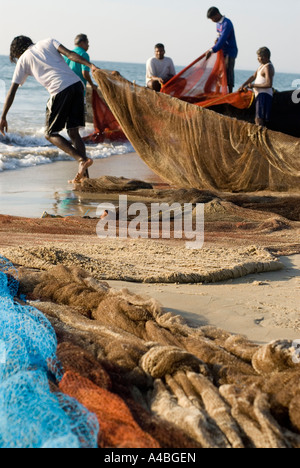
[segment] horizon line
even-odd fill
[[[146,66],[146,62],[134,62],[136,61],[130,62],[118,60],[116,60],[94,59],[96,60],[93,60],[93,63],[99,62],[116,63],[128,64],[137,65],[142,65]],[[277,73],[296,75],[300,76],[300,72],[292,71],[282,71],[280,68],[276,73]],[[245,71],[252,73],[254,69],[237,68],[234,70],[238,71],[247,72]],[[184,69],[189,65],[178,65],[174,64],[176,67]],[[9,60],[9,56],[4,54],[0,54],[0,57],[7,57]],[[9,63],[11,63],[10,60]]]

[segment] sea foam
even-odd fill
[[[59,161],[73,161],[73,159],[57,148],[49,143],[45,138],[39,135],[40,131],[35,134],[12,133],[0,138],[0,172],[45,164],[48,164]],[[129,153],[135,151],[129,142],[121,143],[88,144],[86,146],[87,155],[94,159],[103,159],[115,155]]]

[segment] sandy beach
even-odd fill
[[[248,230],[240,232],[238,238],[234,232],[218,234],[212,231],[208,224],[204,245],[218,256],[217,246],[234,247],[247,246],[251,238],[251,244],[266,247],[273,246],[279,253],[278,259],[282,267],[277,271],[271,271],[243,274],[239,277],[213,283],[208,280],[208,284],[179,284],[167,284],[160,281],[159,274],[155,284],[143,284],[145,277],[140,279],[132,278],[130,282],[118,281],[115,277],[109,284],[119,289],[127,287],[135,293],[149,296],[158,300],[165,309],[179,314],[198,325],[207,324],[223,328],[232,333],[242,334],[258,343],[266,343],[274,339],[300,339],[299,307],[300,289],[299,277],[300,259],[299,237],[291,235],[290,229],[278,229],[268,232],[261,238],[257,235],[248,234]],[[36,219],[40,218],[45,211],[52,215],[65,217],[65,220],[56,219],[56,226],[62,226],[61,232],[53,233],[42,226],[48,221],[41,219],[34,235],[32,229],[20,228],[18,222],[7,237],[2,218],[0,231],[1,249],[5,251],[11,245],[22,248],[38,244],[43,245],[52,240],[58,243],[77,245],[84,239],[84,245],[96,245],[100,242],[96,234],[96,221],[89,219],[76,225],[75,218],[84,216],[95,217],[98,204],[103,201],[107,201],[105,194],[95,194],[75,191],[73,186],[67,183],[77,164],[70,161],[0,173],[1,201],[1,214]],[[91,177],[111,176],[133,178],[151,183],[155,186],[164,187],[164,182],[146,166],[136,153],[126,155],[112,156],[106,159],[96,160],[91,170]],[[68,233],[65,228],[66,220],[71,228],[72,218],[76,226]],[[284,250],[295,255],[280,257],[280,250]],[[220,262],[220,268],[225,265],[226,257],[224,251],[224,257]],[[174,269],[176,270],[176,245],[174,249]],[[113,261],[118,262],[118,257],[114,257],[109,268],[113,270]],[[217,262],[213,256],[206,261]],[[123,272],[116,271],[116,277]]]
[[[210,325],[218,327],[232,333],[247,336],[250,340],[260,344],[267,343],[273,340],[284,339],[294,340],[299,339],[300,331],[299,303],[300,287],[300,255],[279,258],[285,267],[281,270],[274,272],[251,274],[246,277],[213,284],[197,285],[174,285],[158,284],[154,285],[130,284],[130,290],[136,294],[152,296],[167,310],[177,315],[179,314],[196,326]],[[128,287],[128,283],[117,281],[109,281],[110,286],[118,289]]]
[[[132,153],[95,161],[90,173],[91,180],[76,188],[66,182],[77,168],[74,162],[61,162],[0,174],[0,254],[10,260],[17,269],[20,283],[20,295],[45,315],[54,327],[58,341],[58,356],[67,372],[56,389],[74,397],[97,415],[104,425],[109,425],[98,446],[184,448],[216,447],[299,447],[298,414],[293,408],[298,405],[298,392],[288,393],[289,379],[298,378],[298,368],[292,359],[295,352],[292,341],[300,339],[299,301],[300,291],[299,195],[280,193],[244,194],[178,191],[164,182],[145,165],[136,154]],[[205,241],[202,249],[187,250],[184,239],[98,239],[96,207],[107,200],[116,204],[119,196],[117,189],[96,193],[91,185],[95,179],[105,184],[125,183],[122,178],[152,183],[152,189],[125,190],[129,201],[151,202],[160,198],[167,200],[178,197],[184,201],[202,201],[205,206]],[[113,439],[109,424],[114,424],[115,410],[109,408],[115,398],[119,413],[125,403],[127,410],[116,417],[126,432]],[[256,415],[244,414],[237,393],[242,391],[249,408],[255,407]],[[103,391],[107,400],[107,420],[103,421]],[[285,396],[285,401],[275,392],[274,379]],[[93,402],[85,391],[91,384],[95,393]],[[130,437],[129,425],[136,427]],[[291,422],[286,426],[284,422],[289,416]],[[217,411],[225,412],[221,419]]]
[[[46,40],[38,37],[46,12],[29,3],[7,4],[4,12],[0,90],[3,108],[0,128],[0,448],[97,448],[100,462],[137,466],[144,463],[202,463],[201,449],[300,449],[300,104],[299,71],[289,46],[295,42],[296,16],[290,14],[294,5],[259,6],[260,15],[255,14],[255,25],[261,36],[268,34],[270,49],[249,41],[253,28],[251,13],[228,4],[224,12],[214,7],[205,12],[202,4],[186,5],[165,2],[156,6],[173,18],[169,26],[153,7],[137,3],[132,10],[126,2],[94,4],[85,34],[80,33],[72,16],[83,5],[72,2],[66,21],[59,21],[56,8],[47,8],[47,23],[53,27]],[[33,21],[27,36],[8,37],[18,24]],[[186,35],[191,37],[188,50],[174,30],[188,24]],[[99,38],[99,19],[103,17],[101,34],[110,37],[109,48]],[[152,29],[165,31],[156,40]],[[132,36],[140,38],[132,49]]]

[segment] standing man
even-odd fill
[[[222,15],[219,10],[215,7],[211,7],[207,13],[207,17],[217,24],[217,29],[218,37],[214,46],[208,51],[206,55],[206,60],[213,54],[211,53],[216,53],[220,50],[222,50],[224,55],[227,75],[227,81],[229,90],[229,94],[233,92],[234,84],[235,84],[234,73],[235,61],[238,54],[238,50],[237,45],[234,28],[232,23],[229,19]]]
[[[92,89],[97,89],[97,86],[94,84],[90,75],[90,68],[87,66],[74,61],[67,57],[65,57],[65,60],[68,65],[76,74],[82,81],[86,89],[87,81],[91,85]],[[72,51],[79,55],[83,58],[88,62],[90,62],[90,58],[87,52],[89,48],[89,41],[87,35],[83,34],[80,34],[76,36],[74,43],[75,43],[75,47]]]
[[[93,72],[98,68],[79,55],[69,50],[54,39],[46,39],[33,44],[32,40],[25,36],[18,36],[12,41],[10,49],[10,59],[12,63],[17,63],[13,77],[11,87],[6,98],[0,122],[0,131],[3,135],[8,131],[7,114],[14,101],[17,90],[24,84],[28,76],[33,76],[40,84],[46,88],[50,95],[47,105],[46,115],[45,136],[48,141],[75,159],[79,164],[78,172],[73,182],[80,182],[85,176],[88,167],[93,164],[93,160],[87,157],[84,143],[79,133],[79,128],[85,126],[84,105],[84,88],[80,79],[68,66],[61,55],[63,55],[76,62],[89,67]],[[66,126],[71,142],[59,134]]]
[[[256,101],[256,111],[255,124],[262,126],[266,126],[266,123],[270,120],[273,98],[273,81],[275,73],[274,67],[271,61],[271,51],[266,47],[262,47],[257,52],[257,56],[260,66],[256,72],[242,85],[239,91],[241,91],[246,87],[254,90]]]
[[[165,48],[163,44],[159,43],[155,45],[155,56],[148,59],[146,66],[146,83],[147,87],[156,91],[160,92],[162,85],[168,82],[172,77],[176,75],[174,64],[171,58],[165,56]]]

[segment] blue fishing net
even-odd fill
[[[63,375],[63,371],[56,357],[57,339],[51,324],[41,312],[31,306],[18,304],[15,300],[19,285],[17,271],[8,260],[0,256],[0,448],[96,448],[99,429],[97,418],[75,400],[61,393],[52,393],[49,384],[49,380],[59,382]]]

